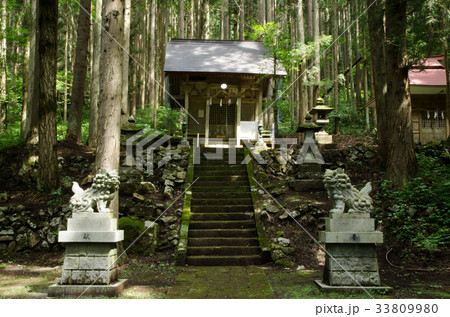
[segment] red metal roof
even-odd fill
[[[410,85],[425,86],[446,86],[445,71],[444,66],[440,62],[443,58],[443,56],[435,56],[433,57],[429,57],[423,61],[423,62],[420,66],[414,67],[409,70],[409,77]]]

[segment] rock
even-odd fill
[[[280,164],[282,166],[286,165],[287,163],[287,162],[286,158],[282,155],[278,155],[277,157],[276,155],[276,159],[279,165]]]
[[[52,227],[56,227],[60,224],[61,220],[59,217],[56,217],[52,219],[50,223],[51,228]]]
[[[141,189],[138,191],[142,194],[144,194],[156,192],[156,187],[153,183],[149,182],[141,182]]]
[[[179,236],[177,231],[176,230],[172,230],[168,232],[167,240],[168,239],[170,241],[174,240],[175,239],[179,239]]]
[[[284,257],[284,255],[282,251],[280,250],[272,250],[271,253],[271,257],[273,261],[276,261]]]
[[[175,239],[171,241],[171,243],[173,246],[177,246],[179,241],[178,239]]]
[[[275,265],[287,268],[291,268],[294,267],[294,263],[293,262],[286,259],[279,259],[275,261]]]
[[[9,243],[8,248],[8,252],[14,252],[16,249],[17,243],[15,241],[11,241],[13,242]]]
[[[180,172],[177,172],[176,176],[179,180],[180,179],[184,180],[186,177],[186,172],[184,171]]]
[[[265,207],[265,208],[267,211],[268,212],[274,214],[278,213],[280,210],[280,208],[272,204],[267,204]]]
[[[299,265],[296,270],[298,271],[301,270],[305,270],[306,269],[304,265]]]
[[[164,196],[165,198],[170,199],[172,200],[174,196],[174,191],[172,187],[170,186],[165,186],[164,192]]]
[[[174,161],[178,161],[182,160],[182,157],[178,154],[176,154],[172,156],[172,158]]]
[[[257,176],[255,176],[258,182],[264,185],[270,183],[270,180],[266,173],[262,172],[260,172],[255,175]]]
[[[281,188],[276,188],[272,190],[271,193],[274,197],[278,197],[284,194],[285,194],[286,190],[285,192],[285,189]]]
[[[14,235],[14,230],[10,229],[7,229],[0,231],[0,236]]]
[[[169,186],[174,187],[175,185],[173,181],[169,180],[165,180],[164,184],[165,186]]]
[[[300,212],[296,210],[292,211],[287,210],[284,214],[279,217],[279,219],[284,220],[288,218],[295,218],[301,215],[301,213]]]
[[[133,198],[140,201],[145,201],[145,198],[141,195],[137,193],[133,193]]]
[[[27,247],[28,243],[28,239],[26,234],[18,234],[16,237],[16,243],[15,251],[19,251],[22,250]]]
[[[287,255],[291,255],[295,254],[296,251],[295,248],[291,247],[286,247],[280,246],[279,248],[283,253]]]
[[[47,235],[47,239],[46,239],[49,244],[52,244],[56,243],[56,236],[57,235],[53,234],[53,232],[48,232]]]
[[[41,247],[44,249],[49,249],[50,247],[47,241],[43,241],[41,244]]]
[[[166,216],[168,217],[163,217],[159,219],[163,224],[168,225],[176,222],[177,218],[176,216]]]
[[[259,189],[258,192],[259,195],[264,195],[265,193],[263,190]]]
[[[38,233],[36,232],[29,232],[28,235],[28,245],[30,248],[34,248],[41,240]]]
[[[271,220],[271,216],[266,212],[268,211],[263,210],[261,213],[260,218],[264,221],[269,221]]]
[[[281,237],[280,236],[277,240],[280,245],[286,247],[288,247],[290,244],[290,240],[286,238]]]

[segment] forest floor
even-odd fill
[[[302,227],[290,219],[282,220],[274,217],[271,237],[281,230],[295,247],[297,252],[290,259],[295,265],[291,268],[281,268],[270,264],[258,267],[174,267],[175,248],[159,251],[150,257],[129,254],[126,262],[120,265],[120,278],[128,279],[128,286],[120,298],[370,298],[366,292],[341,293],[331,292],[321,292],[314,284],[314,280],[321,279],[325,256],[320,247],[314,242],[306,231],[317,238],[322,224],[316,219],[304,222]],[[403,259],[399,249],[390,250],[388,242],[377,248],[382,284],[392,287],[391,292],[371,292],[371,296],[378,298],[450,298],[449,252],[426,263]],[[0,298],[46,298],[48,286],[56,282],[61,276],[64,250],[56,249],[51,251],[45,250],[35,250],[12,253],[0,253]],[[3,182],[0,186],[0,192],[7,192],[8,200],[0,202],[1,206],[23,204],[36,211],[47,206],[56,196],[38,194],[33,188],[25,189],[19,185],[13,187]],[[323,210],[329,210],[331,204],[325,192],[309,193],[298,193],[288,187],[282,178],[271,177],[271,182],[276,187],[286,186],[286,194],[279,198],[281,204],[291,211],[299,204],[311,204]],[[362,166],[357,170],[345,169],[357,188],[371,180],[376,192],[381,178],[377,169],[372,166]],[[85,146],[75,146],[60,142],[57,153],[70,163],[70,158],[77,156],[92,164],[94,160],[94,152]],[[71,181],[81,182],[89,173],[88,169],[81,172],[68,166],[64,171],[63,182],[68,181],[62,188],[62,192],[55,204],[67,202],[71,195]],[[340,137],[338,141],[339,148],[324,155],[326,161],[338,161],[339,157],[332,157],[353,144],[367,141],[352,137]],[[29,150],[21,152],[18,148],[16,155],[26,157],[31,154]],[[158,195],[150,198],[158,202]]]
[[[321,279],[322,270],[286,269],[270,265],[243,267],[176,267],[169,261],[155,262],[154,258],[130,255],[128,263],[121,265],[120,277],[128,280],[128,286],[118,298],[141,299],[185,298],[218,298],[222,299],[231,298],[249,299],[255,298],[297,299],[322,298],[326,299],[369,298],[441,298],[446,299],[450,298],[450,283],[447,273],[443,271],[429,272],[409,271],[381,265],[380,274],[384,285],[392,287],[392,291],[357,291],[341,293],[320,291],[314,284],[314,280]],[[37,252],[32,252],[0,257],[0,299],[12,299],[27,298],[40,299],[47,298],[48,286],[58,281],[61,275],[63,258],[63,252]]]

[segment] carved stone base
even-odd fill
[[[117,263],[117,251],[115,243],[67,243],[66,246],[62,275],[60,284],[67,285],[108,285],[118,280]]]
[[[327,251],[323,278],[323,282],[328,285],[335,286],[379,286],[380,282],[376,252],[375,248],[375,244],[368,244],[330,243],[325,245]]]

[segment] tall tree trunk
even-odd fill
[[[91,73],[91,86],[90,91],[91,95],[90,102],[89,130],[89,134],[88,143],[90,147],[95,147],[97,142],[97,132],[98,110],[98,104],[100,89],[99,85],[100,73],[101,40],[101,32],[102,10],[102,0],[96,0],[95,5],[95,18],[96,20],[93,24],[93,53],[92,60],[93,58]]]
[[[204,38],[206,39],[210,39],[210,6],[208,1],[204,1],[204,7],[205,17],[204,34]]]
[[[361,96],[362,84],[362,74],[360,65],[359,61],[355,66],[355,82],[356,104],[359,109],[362,107],[362,100]],[[359,60],[360,56],[360,30],[359,19],[355,19],[355,61]],[[360,4],[359,0],[354,0],[354,16],[357,17],[359,16],[359,12]]]
[[[40,60],[39,85],[40,89],[39,100],[39,184],[39,189],[45,192],[50,192],[59,188],[59,176],[57,154],[57,137],[56,124],[57,110],[56,87],[57,59],[57,33],[58,11],[58,0],[39,0],[39,54]]]
[[[131,0],[125,0],[124,3],[125,7],[124,16],[124,29],[123,35],[124,39],[123,46],[124,47],[123,54],[123,63],[122,86],[121,114],[121,124],[125,126],[128,122],[129,114],[128,94],[129,88],[129,65],[130,43],[130,37],[131,15]]]
[[[245,19],[245,1],[243,0],[240,1],[239,16],[239,40],[242,41],[244,40]]]
[[[444,33],[442,47],[443,45],[444,60],[444,64],[446,79],[446,108],[447,130],[447,138],[450,138],[450,91],[449,70],[449,66],[448,49],[449,51],[448,42],[448,34],[445,34],[446,30],[448,30],[448,16],[446,8],[442,5],[441,9],[442,25],[442,29]]]
[[[306,114],[308,111],[308,90],[306,84],[307,77],[306,74],[306,59],[301,60],[300,70],[299,87],[300,103],[299,124],[303,124]],[[297,7],[297,14],[298,20],[297,25],[298,39],[300,44],[305,44],[304,16],[303,11],[303,0],[298,0]]]
[[[1,30],[2,38],[0,44],[0,107],[0,130],[5,130],[7,123],[7,104],[8,106],[7,95],[7,41],[6,31],[7,23],[7,10],[6,12],[7,1],[5,0],[0,2],[1,8]]]
[[[149,100],[150,106],[153,110],[153,114],[152,115],[154,120],[157,106],[156,81],[157,79],[155,63],[156,63],[157,50],[156,43],[156,38],[157,34],[156,29],[156,0],[152,0],[151,6],[150,19],[150,34],[153,34],[150,38],[149,70],[150,74],[149,83],[149,90],[150,96]],[[155,119],[154,122],[155,125]]]
[[[73,69],[74,78],[72,90],[71,104],[70,107],[67,133],[65,139],[71,142],[81,142],[82,111],[83,109],[85,88],[87,69],[87,61],[88,47],[90,28],[90,22],[91,0],[80,0],[80,12],[79,17],[77,41],[74,70]]]
[[[346,22],[345,25],[348,29],[346,33],[347,47],[347,61],[349,69],[348,77],[349,79],[348,84],[350,93],[350,97],[351,107],[356,110],[355,92],[354,85],[353,66],[352,68],[353,63],[353,59],[352,38],[352,29],[353,28],[349,27],[351,23],[350,5],[349,3],[346,7],[345,12],[345,18]]]
[[[313,12],[313,33],[315,45],[314,68],[316,69],[314,73],[314,82],[312,98],[311,107],[315,107],[316,101],[319,96],[320,85],[319,84],[321,76],[320,75],[321,70],[320,59],[320,51],[319,38],[320,34],[319,23],[320,19],[319,10],[319,0],[313,0],[312,6]]]
[[[178,0],[178,16],[177,23],[178,37],[179,39],[183,39],[184,37],[184,0]]]
[[[100,90],[99,107],[98,132],[96,154],[96,169],[104,168],[108,170],[119,170],[120,141],[120,103],[116,102],[121,99],[121,91],[122,75],[123,52],[114,40],[115,39],[121,44],[123,36],[122,32],[124,19],[123,12],[123,1],[111,0],[103,0],[102,26],[110,35],[102,30],[101,41],[101,60],[103,64],[100,71]]]
[[[337,0],[333,0],[333,21],[332,25],[333,29],[332,31],[333,37],[333,52],[332,56],[333,60],[332,62],[333,66],[333,96],[334,110],[337,111],[339,110],[339,101],[338,72],[339,53],[338,42],[338,31],[339,19],[337,9]],[[335,116],[334,123],[334,133],[339,135],[340,131],[340,125],[339,118]]]
[[[195,34],[195,30],[194,11],[195,5],[194,0],[191,0],[190,3],[189,20],[189,38],[192,39],[193,39]]]
[[[34,144],[38,144],[38,122],[39,100],[39,34],[38,30],[39,12],[39,0],[31,0],[31,31],[29,51],[28,82],[28,97],[25,104],[26,105],[23,109],[22,118],[22,137],[25,139],[27,143]]]
[[[68,59],[69,51],[68,53],[69,43],[69,15],[67,15],[66,23],[67,25],[65,33],[65,40],[64,61],[64,96],[63,117],[63,122],[67,124],[67,120],[68,92]],[[66,3],[66,8],[68,12],[69,3],[68,0]]]
[[[223,35],[223,39],[226,40],[230,40],[230,24],[229,5],[229,0],[223,0],[222,4],[223,12]]]
[[[266,14],[265,5],[266,0],[258,0],[258,7],[257,5],[258,11],[258,22],[260,25],[264,25],[266,23],[266,19],[265,14]]]

